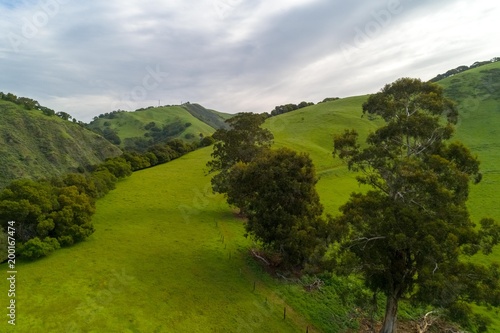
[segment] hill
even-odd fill
[[[209,125],[215,129],[224,128],[228,127],[224,121],[232,117],[232,114],[223,113],[213,110],[207,109],[200,105],[195,103],[189,103],[189,102],[182,105],[191,115],[203,122]]]
[[[276,290],[277,284],[269,281],[252,260],[248,260],[248,248],[252,243],[243,236],[241,220],[233,215],[222,196],[214,196],[209,189],[209,177],[205,176],[203,168],[211,153],[211,148],[203,148],[163,165],[136,172],[130,177],[118,183],[116,189],[97,202],[97,211],[93,219],[96,231],[89,239],[70,248],[62,249],[39,261],[17,263],[17,282],[16,303],[18,307],[18,319],[14,332],[205,332],[294,332],[305,331],[307,325],[311,326],[307,319],[288,308],[287,319],[283,321],[284,296]],[[8,289],[4,278],[0,286]],[[318,332],[310,328],[309,332]]]
[[[54,175],[59,175],[76,170],[77,168],[100,163],[106,158],[120,155],[121,151],[102,137],[79,125],[55,116],[48,116],[37,110],[27,110],[21,106],[8,101],[0,100],[0,189],[12,180],[18,178],[33,178],[48,177]]]
[[[15,331],[38,332],[173,332],[304,332],[309,325],[309,332],[342,332],[358,320],[360,305],[348,302],[355,294],[357,285],[352,281],[337,281],[315,293],[305,292],[302,285],[271,279],[249,256],[250,241],[244,237],[242,221],[235,216],[222,197],[211,193],[209,177],[204,176],[205,164],[210,157],[211,148],[203,148],[167,164],[136,172],[129,178],[118,183],[116,190],[97,202],[97,211],[93,220],[96,231],[87,241],[59,251],[40,261],[17,263],[17,299],[19,320]],[[362,116],[361,106],[368,96],[358,96],[323,103],[269,118],[264,125],[274,132],[276,146],[284,146],[310,153],[321,177],[317,187],[327,213],[336,214],[351,192],[359,189],[353,174],[338,160],[332,158],[332,135],[348,128],[357,128],[362,138],[377,127],[378,122]],[[496,71],[498,64],[461,73],[440,82],[449,94],[460,90],[465,98],[457,100],[462,113],[456,135],[477,154],[482,162],[483,180],[479,185],[471,187],[470,209],[474,219],[487,215],[500,221],[496,190],[500,184],[498,169],[499,149],[497,129],[500,122],[499,101],[494,93],[484,94],[475,86],[471,86],[472,92],[463,86],[469,82],[463,75],[476,75],[479,84]],[[481,309],[493,319],[492,332],[500,331],[500,322],[494,309]],[[500,261],[500,250],[498,246],[491,257],[477,256],[477,260]],[[400,321],[415,315],[415,310],[407,311],[402,303]],[[499,80],[495,78],[491,87],[497,89]],[[287,319],[283,320],[283,307],[287,307]],[[5,278],[0,287],[9,290]],[[4,263],[0,268],[7,271]]]
[[[495,62],[460,73],[438,82],[444,89],[447,96],[457,101],[460,115],[454,139],[462,141],[476,154],[481,162],[482,182],[472,186],[468,205],[473,219],[478,222],[481,217],[491,217],[500,222],[500,208],[498,204],[498,189],[500,185],[500,138],[498,130],[500,126],[500,62]],[[375,129],[378,121],[371,121],[362,116],[362,104],[368,96],[357,96],[319,104],[268,119],[266,125],[275,135],[275,145],[289,147],[300,151],[309,152],[317,168],[320,178],[317,188],[326,211],[334,215],[338,214],[338,208],[345,203],[351,191],[360,190],[353,174],[337,159],[332,158],[333,143],[332,134],[341,133],[344,129],[357,128],[362,142],[368,132]],[[492,255],[488,256],[476,255],[475,260],[500,263],[500,247],[496,247]],[[500,331],[500,322],[494,310],[489,311],[482,309],[493,321],[492,331]]]
[[[199,141],[201,136],[208,136],[214,133],[217,128],[221,128],[225,126],[224,122],[230,115],[206,109],[198,104],[186,103],[180,106],[149,107],[144,109],[139,109],[133,112],[121,111],[116,111],[96,117],[88,126],[97,132],[101,133],[113,142],[123,147],[141,147],[149,144],[145,141],[162,142],[172,139],[181,139],[187,141]]]

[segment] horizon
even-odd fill
[[[119,109],[131,110],[158,105],[180,105],[187,100],[224,113],[253,112],[269,112],[277,105],[304,101],[316,103],[328,97],[346,97],[376,93],[386,84],[402,77],[413,77],[428,80],[452,68],[492,59],[500,53],[496,44],[500,33],[495,27],[500,11],[498,4],[485,0],[472,4],[457,0],[439,2],[403,0],[356,1],[348,4],[323,0],[299,0],[274,2],[233,0],[200,1],[190,5],[179,1],[164,3],[157,1],[143,4],[127,1],[72,3],[66,0],[22,1],[14,4],[0,0],[0,10],[7,13],[0,21],[0,26],[5,33],[0,42],[0,69],[4,74],[0,90],[35,99],[45,106],[68,113],[79,120],[89,123],[94,116]]]

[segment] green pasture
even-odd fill
[[[211,151],[209,147],[190,154],[164,165],[134,173],[131,177],[119,183],[116,189],[98,202],[94,221],[96,232],[86,241],[73,247],[57,251],[46,258],[33,262],[17,262],[16,297],[17,315],[15,328],[8,325],[6,315],[0,326],[0,332],[215,332],[304,332],[311,323],[288,307],[285,321],[283,315],[286,299],[275,287],[276,282],[267,279],[256,264],[248,258],[249,241],[243,237],[242,221],[235,216],[220,196],[214,196],[209,189],[209,178],[204,175],[203,167]],[[6,313],[8,284],[3,278],[0,287],[4,291],[1,298]],[[6,273],[8,267],[2,263],[0,269]]]
[[[211,194],[209,177],[205,175],[205,163],[210,159],[211,147],[190,153],[169,163],[134,173],[131,177],[118,183],[117,188],[97,203],[97,211],[93,219],[96,231],[89,239],[75,246],[57,251],[42,260],[17,263],[16,300],[16,327],[8,325],[6,315],[0,326],[0,332],[276,332],[305,332],[309,325],[309,332],[335,332],[356,327],[354,323],[364,296],[358,280],[336,278],[320,292],[308,292],[290,276],[289,280],[271,278],[249,254],[252,242],[244,237],[243,223],[226,204],[223,197]],[[360,190],[352,173],[337,159],[332,159],[333,135],[352,128],[358,129],[361,140],[381,123],[362,117],[361,106],[368,96],[358,96],[315,105],[268,119],[265,126],[274,132],[276,148],[283,146],[310,153],[320,178],[317,187],[326,212],[335,215],[352,191]],[[500,105],[495,83],[484,84],[485,70],[498,68],[499,64],[487,65],[440,81],[448,93],[458,98],[461,115],[455,138],[465,143],[480,159],[484,176],[481,184],[472,186],[469,205],[472,217],[476,222],[482,217],[492,217],[500,221],[497,189],[500,183],[500,143],[498,132],[500,125]],[[180,108],[173,107],[148,119],[148,110],[133,113],[140,116],[137,121],[114,119],[110,121],[120,135],[135,136],[144,134],[131,124],[169,121],[168,117],[183,117],[188,112]],[[478,308],[493,320],[490,332],[500,332],[499,308]],[[402,304],[400,319],[413,317],[421,311]],[[500,250],[498,246],[490,257],[478,255],[473,260],[500,262]],[[7,310],[7,279],[2,279],[1,287],[5,314]],[[194,124],[189,128],[201,132],[211,129],[199,127],[194,118],[181,118]],[[7,266],[3,263],[0,268],[7,276]],[[475,85],[470,85],[468,80],[475,80]],[[284,307],[288,313],[283,320]]]

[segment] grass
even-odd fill
[[[308,293],[298,284],[283,283],[268,276],[249,256],[247,250],[253,244],[243,236],[243,222],[234,216],[222,197],[212,195],[203,168],[211,152],[210,148],[191,153],[167,164],[135,173],[99,202],[94,220],[96,231],[86,242],[58,251],[46,258],[35,262],[22,262],[17,265],[17,326],[14,332],[304,332],[307,326],[316,326],[308,332],[335,332],[356,327],[354,322],[363,299],[369,296],[360,291],[359,280],[339,279],[319,292]],[[336,214],[351,192],[359,189],[354,176],[342,163],[331,156],[333,134],[356,127],[362,139],[379,124],[362,117],[361,106],[367,96],[358,96],[320,104],[271,118],[264,124],[274,132],[276,146],[285,146],[310,153],[320,177],[317,188],[326,212]],[[487,65],[439,82],[457,96],[466,96],[459,100],[462,114],[456,137],[478,154],[484,174],[483,182],[471,189],[469,206],[474,221],[485,215],[500,221],[496,190],[500,182],[497,162],[500,158],[497,129],[500,124],[499,103],[491,89],[478,90],[469,84],[469,79],[480,83],[485,70],[498,67]],[[497,309],[477,308],[493,320],[491,331],[500,331]],[[500,260],[500,251],[498,246],[491,256],[476,256],[475,260],[487,263]],[[402,304],[400,318],[411,318],[421,311]],[[0,290],[8,290],[6,280],[1,280]],[[287,306],[287,319],[283,321],[283,309]],[[0,300],[7,305],[7,296],[5,292]],[[0,330],[9,329],[6,323],[0,323]],[[474,76],[466,80],[462,75]],[[0,269],[7,270],[4,263]]]
[[[116,189],[98,203],[94,220],[96,231],[88,240],[73,247],[58,251],[46,258],[35,262],[17,263],[17,325],[10,332],[239,332],[302,332],[310,323],[303,317],[288,308],[287,319],[283,320],[284,300],[275,291],[274,282],[264,279],[265,274],[248,258],[247,249],[251,244],[243,235],[242,221],[236,218],[220,196],[213,196],[209,190],[209,178],[204,176],[203,167],[210,154],[210,149],[203,149],[161,166],[134,173],[131,177],[119,183]],[[2,279],[1,290],[8,290],[6,280]],[[7,302],[7,295],[3,292],[2,303]],[[5,329],[7,323],[1,323],[1,331]],[[8,270],[3,263],[1,270]]]
[[[117,113],[113,119],[100,118],[90,123],[91,128],[96,128],[105,129],[104,123],[109,122],[109,128],[116,130],[117,134],[120,138],[123,146],[126,138],[140,137],[144,138],[144,134],[148,132],[144,127],[151,122],[155,122],[160,129],[164,125],[179,121],[181,124],[190,123],[192,124],[182,132],[174,137],[185,140],[185,136],[189,134],[193,135],[193,140],[199,140],[199,134],[201,133],[205,136],[213,134],[215,130],[213,127],[191,115],[183,106],[164,106],[132,112],[125,112]],[[214,117],[218,117],[222,118],[218,113],[212,112],[209,114]]]
[[[270,118],[264,126],[272,131],[275,137],[275,147],[285,146],[296,150],[309,153],[313,161],[320,179],[317,185],[317,189],[319,193],[326,212],[337,215],[339,206],[346,202],[351,192],[358,188],[354,173],[350,173],[340,159],[332,157],[334,134],[340,134],[346,129],[356,128],[362,140],[372,130],[376,129],[380,121],[369,121],[366,117],[362,117],[361,106],[368,96],[357,96],[318,104]]]
[[[340,133],[345,129],[355,128],[360,134],[361,141],[379,125],[378,121],[370,121],[362,116],[361,106],[368,96],[358,96],[319,104],[271,118],[266,125],[275,135],[275,145],[289,147],[301,151],[308,152],[313,160],[320,178],[317,188],[326,212],[334,215],[338,214],[338,208],[346,202],[351,192],[364,190],[357,185],[355,178],[338,159],[333,159],[331,155],[333,148],[333,134]],[[482,217],[491,217],[500,223],[500,207],[498,203],[498,188],[500,184],[500,170],[498,162],[500,158],[500,144],[499,140],[500,116],[499,108],[500,92],[500,79],[494,76],[500,69],[500,63],[493,63],[438,82],[445,88],[445,92],[451,97],[457,98],[460,116],[455,139],[461,141],[476,154],[481,162],[482,182],[477,185],[472,185],[468,204],[473,221],[479,222]],[[487,315],[493,322],[490,328],[492,332],[500,331],[500,321],[498,317],[498,308],[488,309],[478,307],[479,312]],[[493,262],[500,263],[500,246],[497,246],[491,255],[487,256],[480,254],[475,256],[473,260],[486,264]],[[303,312],[312,315],[316,312],[329,311],[304,307]],[[333,308],[331,312],[337,311]]]
[[[17,105],[0,99],[0,152],[0,188],[6,186],[11,180],[19,178],[39,178],[57,175],[76,170],[77,167],[101,163],[105,158],[120,155],[120,150],[98,135],[71,122],[63,120],[56,116],[47,116],[36,110],[28,111]]]

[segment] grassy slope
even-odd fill
[[[341,133],[344,129],[355,128],[360,132],[361,140],[370,131],[376,128],[376,123],[363,118],[361,106],[367,96],[358,96],[320,104],[271,118],[266,125],[275,133],[276,146],[286,146],[310,153],[320,176],[317,188],[326,211],[334,215],[338,213],[338,207],[346,201],[350,193],[359,189],[352,173],[348,172],[338,159],[332,159],[333,141],[331,136],[335,133]],[[500,208],[498,204],[498,188],[500,184],[500,170],[498,166],[500,159],[500,140],[497,132],[500,127],[500,77],[493,78],[486,72],[500,68],[500,63],[494,63],[461,74],[439,82],[451,97],[457,98],[461,115],[455,138],[463,142],[480,158],[484,180],[478,185],[471,186],[469,205],[473,220],[478,221],[483,217],[491,217],[500,222]],[[492,261],[500,263],[500,247],[496,247],[492,255],[488,256],[478,255],[474,259],[487,263]],[[498,308],[491,311],[484,311],[493,321],[492,331],[500,331],[500,321],[498,317]],[[455,88],[450,88],[454,81]]]
[[[48,117],[37,111],[28,111],[15,104],[1,100],[0,105],[0,188],[9,183],[12,179],[26,177],[34,178],[62,174],[81,166],[101,163],[105,158],[120,155],[121,151],[103,138],[90,131],[68,121],[63,120],[56,116]]]
[[[284,299],[313,322],[327,328],[333,317],[342,322],[341,312],[348,316],[352,309],[343,308],[334,299],[331,307],[323,306],[323,294],[308,294],[298,287],[278,284],[261,273],[246,257],[245,250],[250,244],[242,235],[243,228],[220,197],[213,197],[208,191],[208,178],[203,176],[203,165],[209,157],[210,149],[203,149],[168,164],[135,173],[132,177],[120,183],[117,189],[99,202],[95,222],[97,231],[89,240],[72,248],[59,251],[44,260],[18,265],[18,331],[43,332],[232,332],[237,331],[288,332],[303,331],[307,320],[289,310],[289,320],[282,322],[282,303]],[[277,145],[310,152],[321,178],[317,186],[327,211],[334,214],[352,191],[358,188],[353,176],[338,161],[331,158],[332,134],[354,126],[364,135],[377,126],[361,116],[361,105],[366,95],[321,104],[271,118],[266,125],[274,131]],[[485,173],[484,183],[472,188],[471,209],[475,219],[484,213],[500,219],[494,200],[498,181],[495,175],[498,147],[494,131],[500,119],[493,103],[485,99],[470,117],[462,117],[457,136],[479,154]],[[491,331],[500,331],[500,324],[497,319]],[[500,256],[497,248],[494,257],[486,260],[497,260]],[[7,291],[6,280],[2,281],[0,288]],[[253,281],[257,281],[257,291],[252,293]],[[493,310],[489,312],[493,320],[497,316]],[[7,271],[3,264],[0,269]]]
[[[463,141],[478,157],[481,162],[481,170],[483,174],[483,179],[480,184],[472,187],[469,203],[470,212],[474,220],[478,221],[481,217],[491,217],[500,222],[500,207],[498,203],[498,189],[500,185],[500,130],[500,62],[492,63],[437,82],[445,88],[449,96],[458,101],[461,118],[457,127],[457,139]],[[500,332],[500,323],[499,308],[489,311],[481,308],[481,312],[488,314],[495,324],[491,328],[491,332]],[[491,256],[478,255],[473,259],[485,263],[493,261],[500,264],[500,247],[497,246]]]
[[[185,134],[193,134],[196,140],[200,139],[198,134],[209,135],[216,131],[213,127],[196,118],[189,113],[186,109],[181,106],[165,106],[140,111],[130,112],[124,112],[116,114],[116,118],[110,119],[101,118],[90,123],[91,127],[104,129],[104,122],[110,122],[110,128],[115,129],[123,144],[125,138],[140,137],[144,137],[144,134],[148,132],[144,128],[149,122],[155,122],[160,129],[164,124],[180,121],[182,124],[190,122],[192,125],[174,138],[184,139]]]
[[[368,96],[357,96],[319,104],[301,109],[275,117],[270,118],[265,126],[274,132],[276,146],[286,146],[299,151],[308,152],[313,160],[317,170],[320,180],[317,186],[321,196],[322,202],[329,213],[336,214],[339,206],[346,201],[351,191],[357,187],[355,176],[349,172],[339,159],[332,159],[333,143],[333,135],[340,133],[345,129],[357,128],[361,138],[365,138],[369,131],[376,129],[378,122],[369,120],[361,117],[362,113],[361,106]]]
[[[200,105],[195,103],[186,103],[181,105],[190,113],[195,117],[205,123],[216,129],[223,128],[229,127],[223,122],[227,119],[231,118],[234,115],[207,109]]]
[[[204,176],[203,167],[212,150],[207,147],[164,165],[134,173],[131,177],[119,183],[116,189],[99,202],[94,220],[96,231],[88,240],[74,247],[58,251],[47,258],[31,263],[17,263],[17,287],[18,321],[14,332],[249,332],[304,332],[308,322],[288,308],[287,320],[283,320],[283,301],[276,292],[272,281],[267,279],[247,256],[248,239],[243,238],[242,222],[235,218],[220,196],[213,196],[209,190],[209,178]],[[8,290],[6,280],[2,279],[0,290]],[[6,322],[0,322],[0,332],[5,330]],[[6,293],[2,293],[2,305],[6,302]],[[4,263],[0,269],[7,271]],[[256,280],[256,292],[252,291]]]

